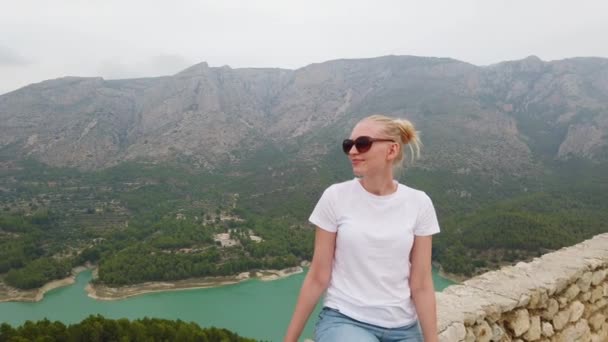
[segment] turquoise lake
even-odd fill
[[[109,318],[127,318],[131,319],[142,318],[146,316],[195,322],[202,326],[215,326],[229,329],[243,336],[264,340],[281,341],[291,316],[305,273],[294,275],[283,279],[272,281],[249,280],[241,283],[213,288],[163,292],[146,294],[116,301],[99,301],[88,297],[85,288],[92,276],[91,271],[84,271],[78,275],[75,284],[53,290],[47,293],[42,301],[33,303],[17,302],[0,303],[0,321],[19,326],[27,320],[38,320],[46,318],[67,323],[79,322],[91,314],[100,314]],[[313,337],[313,328],[320,306],[317,307],[308,323],[301,339]],[[434,272],[435,287],[438,291],[453,283],[440,277]]]

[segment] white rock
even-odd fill
[[[523,307],[527,306],[530,302],[531,296],[527,294],[522,294],[519,299],[517,306],[518,307]]]
[[[559,304],[559,308],[562,309],[568,306],[568,305],[570,301],[565,296],[561,296],[557,298],[557,300]]]
[[[501,319],[502,317],[502,312],[499,307],[498,310],[488,310],[488,308],[484,308],[486,309],[485,312],[486,316],[485,319],[490,323],[494,323]]]
[[[439,334],[439,342],[446,342],[461,341],[465,338],[466,334],[466,330],[464,324],[460,323],[454,323],[449,325],[446,329]]]
[[[603,287],[597,286],[591,290],[591,296],[589,300],[592,303],[594,303],[603,297]]]
[[[528,308],[532,309],[537,308],[540,300],[540,293],[537,291],[533,291],[530,296],[530,300],[528,304]]]
[[[540,294],[540,297],[539,302],[537,307],[540,308],[546,308],[549,298],[549,296],[546,290],[547,289],[543,289]]]
[[[603,281],[606,276],[607,270],[605,269],[603,270],[595,271],[593,274],[591,281],[592,285],[598,286],[596,285],[598,285]]]
[[[552,298],[550,298],[547,305],[547,309],[543,311],[542,315],[541,315],[543,319],[547,320],[551,320],[559,310],[559,304],[556,299]]]
[[[546,337],[550,337],[554,335],[554,333],[553,326],[548,322],[543,322],[542,325],[542,335]]]
[[[552,321],[554,329],[558,331],[564,328],[565,325],[569,322],[570,316],[570,310],[561,310],[553,317]]]
[[[580,301],[576,301],[571,304],[569,308],[570,312],[570,322],[577,322],[582,316],[585,309],[585,306]]]
[[[464,340],[464,342],[475,342],[476,340],[476,338],[472,328],[470,327],[466,327],[466,336]]]
[[[506,321],[509,328],[513,331],[515,336],[520,336],[527,331],[530,327],[530,320],[528,311],[525,309],[519,309],[506,315]]]
[[[505,332],[503,328],[499,325],[497,324],[493,324],[492,327],[492,341],[501,341],[504,336],[505,336]]]
[[[576,283],[581,291],[586,292],[588,291],[591,284],[593,273],[591,272],[585,272],[580,279]]]
[[[571,301],[581,292],[581,288],[577,285],[578,283],[577,281],[577,284],[573,284],[565,291],[563,295],[566,299],[567,301]]]

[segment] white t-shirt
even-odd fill
[[[324,300],[324,305],[338,310],[342,313],[356,320],[387,328],[395,328],[410,324],[417,318],[409,287],[410,261],[409,257],[415,236],[425,236],[438,233],[440,229],[431,199],[422,191],[399,184],[396,192],[383,196],[374,195],[363,188],[358,178],[348,181],[332,185],[325,190],[309,219],[311,223],[329,232],[337,232],[334,258],[331,279]]]

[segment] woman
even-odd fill
[[[350,159],[354,173],[358,178],[331,186],[325,190],[309,219],[316,227],[314,251],[311,266],[302,286],[284,341],[289,342],[296,341],[321,295],[325,291],[324,307],[315,326],[315,342],[348,341],[437,341],[436,305],[431,269],[432,235],[440,231],[432,201],[426,194],[393,180],[394,169],[402,163],[404,145],[409,145],[413,159],[419,152],[420,143],[417,132],[409,121],[374,115],[364,119],[355,126],[349,139],[344,140],[343,149]]]

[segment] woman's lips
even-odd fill
[[[351,162],[353,165],[357,165],[363,162],[365,160],[361,159],[352,159]]]

